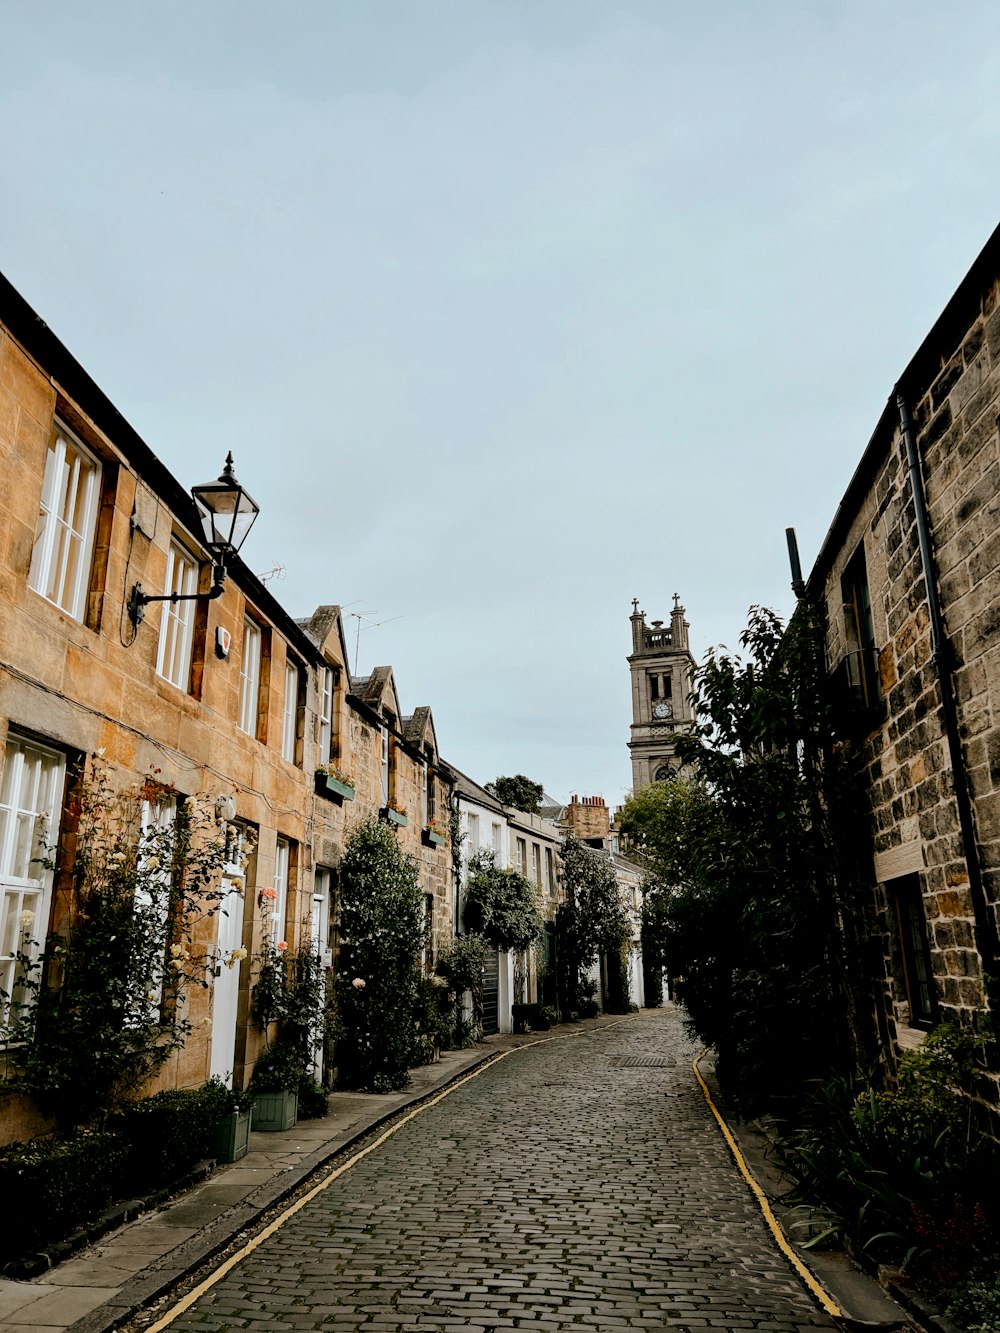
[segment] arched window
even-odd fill
[[[659,767],[656,771],[654,777],[654,781],[658,782],[671,780],[676,777],[676,770],[668,764]]]

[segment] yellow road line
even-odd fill
[[[819,1282],[791,1246],[763,1191],[746,1162],[733,1135],[714,1102],[698,1067],[698,1062],[706,1052],[702,1050],[692,1063],[692,1069],[713,1115],[719,1126],[729,1148],[744,1179],[753,1193],[779,1248],[808,1288],[831,1317],[841,1318],[843,1313],[833,1298]]]
[[[292,1217],[340,1177],[384,1143],[418,1115],[438,1104],[459,1088],[518,1051],[551,1041],[589,1035],[584,1032],[573,1032],[539,1039],[498,1053],[449,1085],[436,1095],[422,1102],[366,1147],[350,1157],[292,1204],[188,1293],[147,1329],[145,1333],[160,1333],[227,1274],[281,1228]],[[598,1031],[619,1025],[614,1023],[590,1031]]]

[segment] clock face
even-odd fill
[[[653,716],[658,719],[663,719],[671,717],[673,712],[672,705],[667,702],[657,702],[653,708]]]

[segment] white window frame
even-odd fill
[[[284,671],[284,679],[281,753],[283,758],[293,764],[296,760],[296,745],[300,673],[296,664],[290,660],[286,659]]]
[[[273,900],[270,919],[271,941],[275,946],[285,938],[286,921],[291,860],[291,842],[279,836],[276,843],[273,886],[278,896]]]
[[[190,684],[195,608],[195,601],[164,601],[162,608],[156,670],[161,677],[187,693]],[[188,550],[172,541],[168,553],[165,593],[188,597],[197,592],[198,576],[198,563]]]
[[[494,821],[492,824],[492,846],[498,865],[499,859],[502,855],[502,835],[503,827],[501,823]]]
[[[541,868],[540,847],[538,843],[533,841],[530,845],[531,849],[531,880],[540,888],[542,883],[541,874]]]
[[[390,785],[390,736],[388,726],[383,725],[381,729],[381,767],[380,772],[383,801],[388,805]]]
[[[57,422],[47,456],[28,581],[31,588],[74,619],[83,621],[89,585],[100,496],[101,463],[69,430]]]
[[[65,773],[65,755],[10,734],[6,743],[0,782],[0,993],[0,1027],[8,1021],[7,999],[17,993],[19,976],[16,954],[24,954],[33,962],[37,959],[48,931],[53,874],[38,859],[47,855],[60,821]],[[22,920],[22,914],[33,913],[30,921]]]
[[[260,628],[250,617],[244,617],[241,653],[239,711],[238,726],[246,734],[256,737],[258,732],[259,698],[262,657],[262,633]]]
[[[468,812],[467,817],[468,851],[470,856],[474,855],[480,848],[480,818],[478,813]]]
[[[320,710],[319,745],[319,762],[324,764],[329,762],[332,756],[334,687],[334,673],[330,667],[325,666],[320,668],[319,679]]]

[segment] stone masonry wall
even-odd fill
[[[976,948],[975,921],[932,652],[929,612],[902,436],[895,427],[883,461],[826,580],[829,662],[833,668],[847,649],[841,579],[859,545],[864,548],[885,717],[867,739],[875,845],[875,878],[880,886],[903,874],[919,873],[938,1000],[942,1014],[968,1014],[985,1006],[982,961]],[[1000,460],[997,415],[1000,397],[1000,284],[992,284],[956,345],[940,348],[940,369],[910,407],[916,425],[946,634],[954,653],[954,675],[963,751],[971,787],[981,863],[994,920],[1000,895]],[[887,1011],[902,1044],[908,1019],[884,892],[880,899],[884,932]],[[995,1081],[992,1100],[1000,1101]]]

